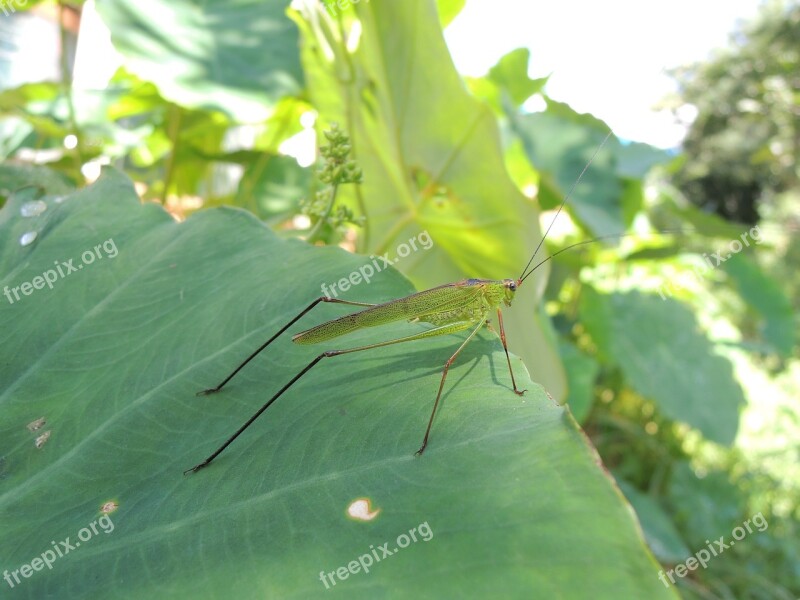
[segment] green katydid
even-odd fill
[[[518,278],[501,280],[469,279],[443,285],[380,304],[363,303],[322,296],[312,302],[249,356],[215,387],[201,391],[197,395],[206,395],[218,392],[244,367],[290,327],[321,302],[366,307],[362,310],[323,323],[294,335],[291,340],[298,344],[316,344],[328,341],[364,328],[379,326],[403,320],[431,324],[432,328],[404,337],[352,348],[322,352],[300,371],[247,420],[241,427],[207,458],[184,473],[195,472],[211,463],[275,401],[324,358],[379,348],[385,346],[469,330],[471,331],[444,365],[438,390],[422,443],[415,455],[421,455],[425,450],[450,366],[459,354],[483,326],[487,325],[491,312],[496,311],[500,339],[506,356],[514,393],[521,395],[526,392],[517,388],[508,351],[501,310],[502,305],[510,306],[518,287],[540,266],[559,254],[577,246],[594,242],[601,238],[579,242],[559,250],[530,268],[560,212],[596,156],[611,135],[610,131],[585,166],[560,205],[554,217],[527,264]]]

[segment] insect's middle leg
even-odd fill
[[[421,447],[415,454],[418,456],[423,453],[427,445],[430,432],[434,418],[441,396],[446,378],[450,367],[458,355],[469,342],[484,325],[487,319],[484,316],[469,335],[445,364],[440,382],[440,384],[433,408]],[[465,329],[471,325],[471,323],[465,322],[462,329]]]

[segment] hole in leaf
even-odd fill
[[[360,521],[370,521],[375,519],[380,513],[380,509],[372,510],[371,506],[371,502],[369,498],[360,498],[353,501],[347,508],[347,515],[352,519]]]

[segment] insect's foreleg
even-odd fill
[[[423,453],[427,445],[430,432],[443,389],[444,384],[450,367],[458,355],[486,322],[487,318],[483,317],[478,324],[469,335],[445,364],[442,374],[438,391],[433,408],[425,434],[422,445],[416,453],[417,457]],[[465,329],[471,325],[471,323],[467,323],[461,329]]]
[[[323,296],[315,300],[291,320],[269,339],[252,353],[223,380],[216,386],[197,393],[198,396],[213,394],[219,391],[243,368],[262,351],[296,322],[321,302],[342,304],[367,307],[374,306],[374,304],[354,302]]]
[[[357,352],[409,341],[417,340],[435,336],[448,334],[463,330],[471,326],[472,322],[459,322],[437,327],[415,334],[396,339],[348,349],[327,351],[320,354],[297,374],[272,397],[225,442],[205,460],[183,473],[195,472],[209,464],[221,453],[242,433],[276,400],[304,375],[324,358]],[[319,299],[294,319],[295,321],[322,299]],[[484,323],[485,319],[480,324],[478,328]],[[470,336],[474,336],[474,331]]]
[[[497,311],[500,337],[505,353],[512,382],[513,390],[517,395],[521,396],[528,390],[518,390],[513,373],[513,370],[511,366],[503,323],[501,310],[499,308]]]

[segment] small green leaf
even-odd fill
[[[580,304],[581,317],[604,360],[616,365],[625,375],[632,388],[644,397],[654,400],[665,415],[674,420],[684,422],[700,430],[707,439],[722,444],[731,445],[738,429],[739,410],[745,403],[743,391],[734,377],[731,363],[714,352],[713,346],[700,330],[692,312],[676,301],[638,292],[602,294],[586,286]]]
[[[487,78],[508,94],[515,106],[520,106],[532,95],[542,90],[548,78],[529,79],[528,74],[528,66],[530,59],[530,50],[526,48],[517,48],[504,56],[490,69]]]
[[[732,277],[742,298],[763,317],[763,336],[782,356],[789,357],[792,353],[797,333],[795,328],[792,304],[783,292],[779,283],[765,273],[749,258],[742,254],[732,254],[722,265],[723,269]]]

